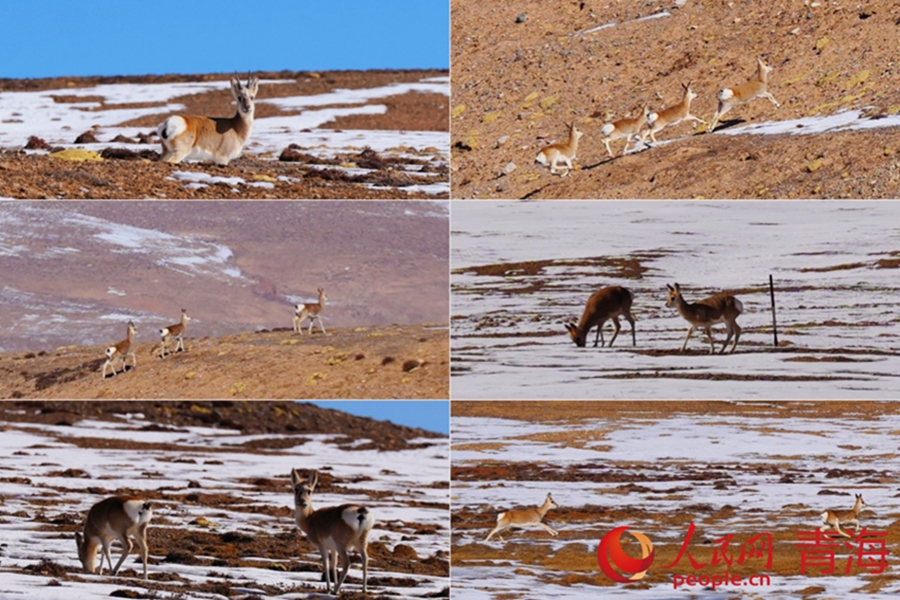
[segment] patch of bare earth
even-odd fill
[[[102,379],[100,370],[105,360],[104,346],[72,346],[49,352],[8,353],[0,355],[0,398],[356,398],[365,399],[386,398],[445,399],[449,397],[449,342],[447,328],[396,325],[383,327],[331,328],[327,334],[298,335],[287,329],[214,338],[186,339],[186,351],[159,359],[159,344],[139,344],[135,347],[137,368],[122,372],[120,363],[115,363],[119,374]]]
[[[871,121],[899,113],[900,70],[896,69],[894,46],[900,27],[900,8],[893,2],[878,0],[857,6],[828,3],[731,3],[692,1],[676,7],[670,2],[546,3],[534,0],[505,4],[452,0],[452,198],[894,198],[900,185],[899,145],[896,127],[811,135],[703,135],[707,126],[683,123],[661,130],[656,147],[621,157],[623,140],[611,142],[615,157],[608,157],[600,131],[605,122],[635,115],[643,102],[658,111],[681,100],[681,84],[690,82],[697,95],[690,112],[709,121],[716,110],[718,90],[745,82],[755,73],[755,58],[762,57],[773,68],[768,89],[781,104],[780,109],[762,98],[732,109],[718,126],[726,131],[738,124],[832,115],[846,109],[861,109]],[[575,120],[583,132],[574,173],[561,179],[533,163],[540,148],[565,136],[565,124]]]

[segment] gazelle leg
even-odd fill
[[[329,557],[330,551],[322,547],[319,548],[322,557],[324,570],[325,579],[326,587],[326,594],[331,593],[331,585],[330,580],[331,576],[329,568]]]
[[[689,339],[694,329],[694,325],[690,325],[686,336],[682,347],[681,352],[684,352],[686,348]]]
[[[485,538],[485,542],[489,541],[494,534],[498,534],[498,538],[500,533],[505,529],[506,529],[506,526],[499,524],[488,534],[489,535]]]
[[[342,572],[340,577],[337,581],[334,594],[338,594],[339,590],[345,579],[348,573],[349,569],[349,557],[346,548],[340,552],[340,557],[342,565]]]
[[[123,547],[123,551],[121,556],[115,567],[112,572],[112,575],[117,575],[122,565],[126,559],[133,547],[133,544],[130,538],[126,536],[121,537],[117,536],[119,540]]]
[[[631,330],[633,341],[633,347],[636,347],[635,321],[631,315],[626,313],[624,316],[631,326]]]
[[[780,103],[773,97],[771,93],[767,92],[765,92],[760,96],[769,100],[778,108],[780,108]]]
[[[368,560],[367,549],[365,546],[366,542],[364,540],[363,546],[360,550],[363,574],[363,593],[367,593],[367,568]]]
[[[711,349],[710,353],[713,354],[715,353],[714,343],[712,334],[711,327],[707,326],[705,329],[706,334],[708,337],[710,343]]]
[[[728,345],[731,340],[733,336],[734,332],[733,328],[731,324],[726,324],[727,329],[726,330],[727,333],[725,341],[721,350],[719,354],[724,354]]]
[[[731,354],[735,351],[742,329],[735,321],[733,325],[735,332],[733,343],[731,350]]]
[[[617,316],[612,318],[613,323],[614,327],[614,333],[611,339],[609,347],[611,348],[616,338],[619,333],[621,327],[620,322]]]
[[[546,524],[542,522],[538,523],[538,524],[546,530],[553,536],[557,536],[558,532],[550,527]]]
[[[598,343],[602,338],[602,327],[603,323],[600,323],[597,327],[597,334],[596,332],[594,347],[598,347]],[[605,346],[605,341],[603,341],[603,342]]]
[[[322,333],[324,334],[326,333],[321,316],[319,316],[318,319]]]

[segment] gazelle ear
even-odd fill
[[[296,469],[292,469],[291,474],[292,483],[295,487],[299,482],[299,475],[297,470]]]
[[[675,287],[674,289],[670,284],[666,284],[667,288],[671,291],[675,291]]]
[[[314,470],[312,477],[310,481],[310,486],[312,490],[316,487],[318,480],[318,472]]]
[[[258,91],[259,81],[258,77],[251,77],[253,78],[248,77],[248,82],[247,87],[249,92],[252,97],[255,97]]]

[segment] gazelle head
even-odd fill
[[[856,504],[854,508],[858,510],[862,510],[864,508],[868,507],[868,506],[865,502],[862,497],[862,494],[857,494],[855,495],[856,499]]]
[[[586,332],[580,334],[577,327],[573,322],[567,322],[565,326],[571,338],[575,343],[579,347],[585,347],[586,343]]]
[[[191,320],[191,319],[192,318],[187,315],[187,310],[183,308],[181,309],[182,315],[182,321],[186,323],[187,322]]]
[[[306,480],[302,479],[296,469],[292,469],[292,482],[294,489],[295,508],[302,510],[311,510],[312,505],[311,498],[318,481],[318,474],[315,470],[310,479]]]
[[[94,544],[89,548],[89,544],[86,544],[82,533],[76,531],[75,536],[78,552],[79,559],[86,573],[94,573],[95,571],[96,556],[98,548],[96,544]]]
[[[773,70],[773,67],[767,66],[761,57],[757,59],[758,65],[758,75],[761,81],[762,80],[769,75],[768,74]]]
[[[317,288],[318,293],[319,297],[319,301],[322,302],[327,301],[328,299],[325,293],[324,288]]]
[[[667,283],[668,293],[668,298],[666,302],[666,307],[672,308],[676,306],[677,298],[681,296],[680,288],[679,284],[675,283],[674,287],[668,284]]]
[[[237,103],[239,112],[242,115],[252,116],[254,111],[254,105],[253,101],[257,94],[258,90],[259,81],[257,77],[250,77],[248,74],[248,80],[246,84],[242,84],[237,77],[231,77],[231,91]]]
[[[558,507],[558,505],[553,499],[551,493],[548,493],[546,498],[545,500],[545,504],[549,505],[549,509],[553,509]]]
[[[697,94],[692,91],[691,86],[692,82],[688,82],[687,84],[682,84],[684,91],[684,97],[687,102],[691,102],[697,98]]]

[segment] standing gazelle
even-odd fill
[[[558,174],[562,177],[566,176],[573,168],[573,162],[576,158],[579,139],[583,136],[583,132],[577,130],[574,120],[568,127],[568,138],[566,142],[558,142],[545,147],[539,152],[536,158],[536,162],[544,166],[548,166],[551,174]],[[565,172],[558,166],[561,161],[565,167]]]
[[[709,127],[707,132],[712,133],[722,116],[736,106],[746,103],[755,98],[765,98],[769,100],[779,109],[780,103],[767,91],[768,79],[768,74],[772,71],[772,67],[767,66],[762,59],[757,58],[758,68],[756,77],[736,87],[723,89],[717,94],[718,108]]]
[[[254,118],[254,99],[257,95],[259,82],[257,77],[248,78],[247,85],[242,84],[237,77],[231,77],[231,91],[237,103],[237,113],[232,117],[211,118],[202,116],[178,115],[167,118],[157,129],[162,145],[162,162],[178,163],[185,159],[206,161],[211,160],[220,165],[226,165],[239,155],[251,132]]]
[[[693,121],[706,124],[706,121],[691,114],[690,109],[691,102],[698,96],[692,91],[690,82],[687,84],[682,84],[683,92],[682,100],[679,103],[666,108],[658,112],[650,113],[647,119],[647,129],[641,134],[641,141],[645,143],[646,137],[649,136],[654,143],[658,143],[655,134],[667,126],[674,125],[686,120]]]
[[[133,322],[129,321],[126,339],[119,342],[107,348],[105,352],[107,358],[102,367],[101,374],[102,379],[106,377],[106,371],[109,366],[112,370],[112,375],[116,376],[114,361],[121,356],[123,373],[126,369],[126,362],[129,355],[133,360],[133,368],[136,368],[136,357],[132,347],[134,339],[137,333],[137,329]]]
[[[864,501],[861,494],[856,494],[856,501],[854,507],[848,510],[828,510],[820,514],[824,526],[819,529],[824,532],[828,527],[832,527],[839,535],[846,537],[852,537],[840,528],[840,524],[854,524],[854,532],[858,532],[860,525],[858,519],[858,515],[860,511],[868,506]]]
[[[506,529],[512,527],[522,527],[528,525],[536,525],[542,527],[546,530],[553,536],[557,536],[558,532],[542,521],[549,510],[559,507],[552,498],[551,494],[548,493],[544,502],[541,506],[519,508],[515,508],[498,514],[496,527],[491,531],[485,539],[485,542],[489,541],[493,535],[498,534],[498,539],[500,533]]]
[[[597,327],[594,347],[598,346],[598,341],[605,343],[603,339],[602,328],[607,320],[612,319],[614,327],[614,334],[610,343],[611,348],[620,330],[619,316],[623,316],[631,325],[633,346],[636,346],[635,331],[635,323],[630,311],[633,300],[633,293],[626,288],[618,286],[611,286],[602,288],[590,296],[588,300],[577,328],[572,322],[564,324],[570,336],[578,347],[585,347],[587,337],[593,327]]]
[[[315,470],[309,480],[302,479],[296,469],[292,469],[291,474],[294,492],[296,524],[321,553],[325,573],[326,593],[331,593],[331,581],[335,582],[333,592],[336,596],[347,575],[349,568],[349,551],[355,548],[361,554],[363,574],[363,593],[367,593],[367,538],[374,525],[374,518],[365,506],[349,504],[315,510],[312,506],[311,498],[318,480],[318,474]],[[339,555],[343,569],[339,579],[337,575],[337,559]]]
[[[667,284],[668,292],[667,307],[676,308],[681,316],[690,323],[681,352],[685,350],[689,339],[695,328],[702,328],[708,336],[711,348],[710,354],[715,352],[711,326],[721,322],[726,324],[727,330],[727,336],[720,353],[724,354],[730,340],[734,338],[731,350],[733,354],[742,330],[735,320],[742,312],[742,303],[732,295],[725,293],[720,293],[694,303],[688,303],[682,296],[679,284],[675,283],[674,287]]]
[[[148,525],[152,515],[150,503],[135,497],[113,496],[99,502],[89,510],[82,534],[76,531],[75,536],[79,557],[85,571],[91,574],[95,572],[98,546],[102,546],[103,553],[100,558],[99,574],[103,574],[103,558],[105,557],[114,577],[133,548],[132,538],[137,542],[143,559],[143,579],[147,579],[148,546],[146,538]],[[110,553],[110,545],[113,539],[117,539],[123,547],[123,553],[113,569]]]
[[[324,288],[318,288],[318,303],[300,303],[295,306],[295,315],[293,318],[293,328],[295,332],[302,334],[302,323],[304,319],[309,318],[309,327],[308,332],[311,336],[314,320],[318,320],[323,334],[326,333],[323,323],[321,313],[328,298],[325,293]]]
[[[160,359],[165,358],[169,353],[167,350],[167,344],[173,337],[176,341],[174,352],[184,351],[183,335],[185,333],[187,322],[192,319],[186,314],[186,309],[182,309],[181,322],[160,329],[161,341]]]

